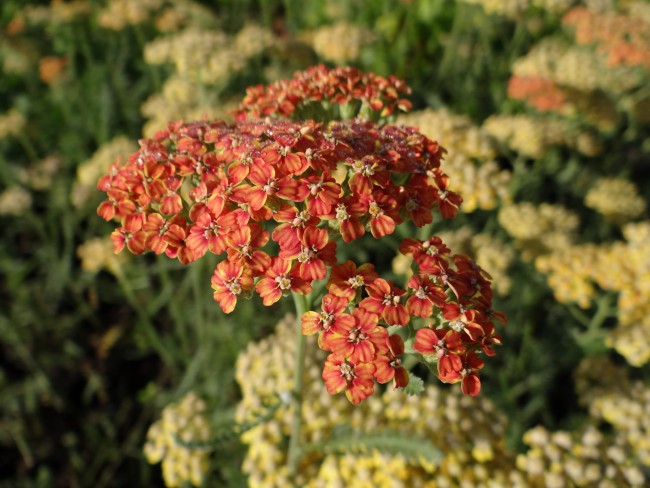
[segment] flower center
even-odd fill
[[[372,218],[377,218],[382,215],[384,213],[380,206],[375,202],[374,201],[369,204],[369,209],[368,211]]]
[[[339,223],[346,221],[349,219],[349,215],[347,211],[347,208],[342,204],[338,204],[336,208],[336,218]]]
[[[266,185],[262,186],[264,191],[267,195],[272,195],[276,193],[278,189],[276,184],[277,180],[278,179],[269,179]]]
[[[416,291],[415,296],[419,299],[424,299],[427,297],[427,293],[425,289],[422,287],[421,287]]]
[[[389,295],[385,295],[382,304],[388,306],[396,306],[399,304],[400,300],[400,296],[397,296],[393,294],[387,294]]]
[[[313,248],[309,248],[303,246],[301,251],[297,258],[300,263],[304,263],[309,261],[312,259],[317,257],[317,250]]]
[[[455,320],[449,324],[452,330],[456,331],[457,332],[461,332],[465,329],[465,325],[462,321],[458,320]]]
[[[242,292],[242,288],[237,279],[232,279],[226,284],[226,288],[230,291],[231,294],[236,295],[240,295]]]
[[[276,277],[275,280],[278,285],[278,287],[282,290],[289,290],[291,287],[291,279],[289,278],[284,274],[283,274]]]
[[[352,277],[347,280],[351,287],[351,288],[355,289],[359,288],[364,285],[364,280],[362,276],[361,275],[357,275],[353,277]]]
[[[354,368],[349,363],[345,362],[341,364],[340,368],[341,376],[343,376],[348,382],[353,380],[356,376],[354,373]]]
[[[351,329],[349,333],[348,343],[349,342],[359,344],[361,341],[367,339],[368,336],[358,327],[354,327],[356,328]]]

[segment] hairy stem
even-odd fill
[[[300,441],[302,418],[303,384],[305,355],[306,337],[302,334],[301,317],[309,308],[309,299],[304,295],[293,294],[296,310],[296,363],[294,371],[294,377],[292,397],[293,411],[293,416],[291,424],[291,434],[289,442],[288,455],[289,473],[295,473],[300,455]]]

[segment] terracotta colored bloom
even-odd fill
[[[409,314],[425,318],[430,317],[433,312],[433,305],[440,307],[446,303],[447,296],[441,287],[435,284],[425,275],[413,275],[407,284],[407,287],[413,289],[414,293],[409,297],[406,303],[406,308]]]
[[[470,351],[460,356],[461,362],[461,367],[456,371],[450,371],[446,374],[440,374],[439,379],[446,383],[456,383],[460,381],[463,394],[476,396],[480,393],[481,387],[480,379],[477,371],[484,367],[484,362],[478,357],[474,351]]]
[[[463,200],[459,194],[449,190],[449,177],[440,170],[440,168],[436,168],[432,173],[433,179],[438,190],[438,204],[440,212],[443,218],[454,218],[456,215]]]
[[[306,294],[311,292],[311,285],[298,275],[296,266],[292,267],[291,262],[277,257],[273,257],[271,266],[266,272],[263,278],[258,281],[255,288],[263,300],[264,306],[269,306],[277,302],[283,295],[286,296],[292,292],[300,294]]]
[[[355,364],[348,359],[340,357],[335,354],[330,354],[327,359],[322,374],[328,393],[333,394],[339,393],[345,390],[346,397],[354,404],[358,404],[365,399],[373,394],[374,390],[374,382],[373,377],[375,366],[371,363],[365,363]]]
[[[342,192],[341,187],[331,176],[328,171],[324,171],[321,175],[313,174],[302,180],[301,185],[306,190],[307,194],[306,202],[309,214],[319,217],[330,213],[333,206],[337,204]]]
[[[379,383],[383,384],[393,380],[393,389],[407,386],[409,382],[409,376],[407,370],[402,366],[400,357],[404,352],[404,343],[401,337],[396,334],[386,337],[386,342],[388,350],[385,355],[378,355],[374,362],[376,368],[375,373],[375,377]]]
[[[369,297],[361,301],[359,306],[373,313],[380,315],[389,326],[396,325],[406,325],[409,320],[409,315],[404,305],[400,303],[406,291],[396,287],[391,281],[386,281],[380,277],[366,287]]]
[[[186,240],[187,247],[190,248],[197,258],[202,256],[209,250],[215,254],[222,254],[226,249],[226,242],[225,238],[228,233],[236,228],[237,224],[237,214],[231,212],[216,216],[207,211],[199,216],[195,224],[189,228],[189,234]]]
[[[365,263],[357,267],[353,261],[348,260],[341,264],[334,266],[331,271],[330,279],[327,284],[327,289],[333,294],[337,296],[344,297],[348,300],[352,300],[363,287],[373,282],[378,278],[378,274],[375,272],[374,267],[371,263]]]
[[[283,259],[297,259],[298,263],[298,273],[301,278],[310,282],[316,280],[324,279],[327,274],[327,270],[326,266],[333,266],[336,262],[336,242],[330,241],[326,230],[312,227],[307,227],[300,236],[298,245],[291,249],[282,249],[278,256]]]
[[[355,308],[352,314],[353,322],[346,321],[335,324],[332,329],[334,333],[327,338],[327,342],[323,341],[325,346],[335,354],[348,358],[354,363],[369,362],[373,361],[378,353],[385,351],[388,334],[386,329],[378,325],[378,316],[360,308]]]
[[[142,230],[142,220],[139,218],[128,218],[131,216],[128,216],[123,219],[123,226],[116,229],[110,236],[114,246],[114,252],[119,253],[126,246],[133,254],[142,254],[146,249],[146,242],[147,236],[146,232]]]
[[[353,194],[339,201],[333,209],[331,214],[323,217],[331,220],[335,219],[344,242],[348,243],[363,236],[366,231],[365,225],[361,221],[360,217],[367,213],[368,207],[363,201],[358,199]]]
[[[445,261],[446,257],[450,255],[450,251],[438,236],[434,236],[425,241],[412,238],[407,238],[402,241],[399,247],[399,252],[407,256],[412,256],[419,266],[421,273],[429,273],[436,272],[441,264]]]
[[[380,191],[375,191],[371,196],[367,198],[367,206],[370,217],[370,227],[373,237],[378,238],[393,233],[397,224],[401,223],[397,206],[397,202],[394,198]]]
[[[214,300],[218,302],[224,313],[229,313],[233,311],[240,296],[249,297],[253,288],[253,274],[251,270],[239,264],[226,260],[219,263],[216,267],[211,281],[214,292]]]
[[[241,185],[233,190],[233,198],[238,197],[238,200],[243,200],[249,204],[252,210],[260,210],[266,203],[268,198],[272,196],[276,196],[283,199],[293,201],[301,201],[299,193],[299,188],[296,181],[289,176],[278,178],[274,167],[265,163],[261,163],[251,166],[248,177],[248,179],[254,186]]]
[[[341,328],[352,327],[356,321],[350,314],[344,313],[348,305],[348,301],[344,298],[335,296],[331,294],[326,294],[322,300],[322,312],[309,311],[304,313],[301,319],[302,325],[302,333],[306,335],[312,335],[318,332],[330,333],[333,328]]]
[[[257,249],[263,247],[269,241],[269,233],[262,230],[260,226],[254,223],[247,226],[238,227],[233,231],[226,235],[227,252],[229,260],[240,264],[250,269],[255,277],[262,275],[271,263],[271,257],[266,253]]]
[[[437,202],[437,189],[432,186],[427,184],[425,179],[421,178],[414,178],[414,182],[406,187],[400,187],[398,194],[398,207],[408,214],[414,223],[418,228],[433,222],[432,210]]]
[[[157,254],[161,254],[167,250],[168,246],[173,246],[178,247],[182,246],[186,235],[185,229],[187,224],[184,218],[179,216],[175,216],[169,219],[166,219],[158,213],[150,213],[147,218],[144,228],[147,234],[146,246]]]
[[[321,222],[318,218],[311,215],[305,210],[300,211],[294,206],[285,203],[282,207],[273,214],[273,219],[281,224],[274,229],[272,236],[273,240],[279,244],[282,249],[293,249],[300,245],[300,241],[299,237],[307,226],[315,227]]]
[[[438,358],[437,366],[439,375],[444,377],[452,372],[457,371],[462,367],[462,363],[459,354],[463,353],[466,349],[462,342],[461,335],[457,331],[446,329],[441,329],[423,328],[416,331],[416,338],[413,346],[414,350],[426,356],[434,356]]]

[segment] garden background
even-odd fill
[[[430,486],[642,486],[650,476],[650,248],[650,3],[639,0],[467,0],[309,1],[251,0],[37,1],[3,0],[0,13],[0,487],[219,486]],[[435,221],[432,231],[451,248],[474,258],[492,275],[496,308],[505,312],[510,324],[500,330],[504,344],[481,372],[483,388],[479,398],[466,397],[416,367],[426,386],[418,396],[387,390],[358,407],[326,393],[320,376],[323,358],[308,357],[304,433],[314,447],[295,474],[286,470],[287,411],[264,401],[290,388],[294,334],[282,318],[293,306],[283,302],[267,310],[255,299],[240,304],[235,312],[225,316],[213,300],[209,280],[217,260],[214,255],[186,266],[157,255],[114,254],[109,236],[114,227],[96,215],[104,195],[95,188],[99,177],[171,120],[231,119],[248,86],[268,83],[321,63],[400,77],[412,88],[413,111],[397,116],[396,123],[414,126],[449,150],[442,167],[465,200],[457,219]],[[404,281],[409,264],[378,246],[357,245],[350,254],[358,262],[372,261],[395,281]],[[344,442],[383,427],[386,438]],[[232,431],[234,418],[246,433]]]

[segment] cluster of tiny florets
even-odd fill
[[[505,420],[488,400],[460,395],[458,391],[428,386],[421,396],[406,396],[390,390],[380,395],[375,395],[355,408],[340,397],[329,395],[319,378],[321,355],[307,355],[304,373],[304,400],[302,406],[301,446],[328,441],[345,425],[360,438],[365,435],[386,432],[399,432],[406,437],[417,436],[425,443],[444,452],[445,456],[440,461],[421,456],[386,453],[360,442],[356,445],[352,443],[342,452],[325,453],[316,451],[301,458],[296,474],[290,474],[287,465],[287,452],[282,446],[291,433],[292,407],[281,407],[270,420],[242,434],[242,441],[249,446],[243,465],[250,487],[319,486],[354,486],[386,488],[394,486],[429,487],[434,479],[439,486],[455,486],[463,480],[473,480],[477,486],[486,486],[489,480],[505,480],[513,457],[506,451],[504,439]],[[237,418],[241,423],[255,418],[263,406],[262,399],[281,396],[293,388],[292,377],[286,373],[294,369],[296,354],[292,333],[295,318],[288,317],[281,321],[273,335],[259,342],[250,344],[237,360],[236,377],[242,389],[242,400],[238,407]],[[308,338],[309,345],[313,345],[313,338]]]
[[[493,310],[490,276],[471,258],[453,253],[435,236],[425,240],[404,238],[398,250],[413,259],[418,271],[403,288],[379,277],[371,263],[338,262],[336,253],[339,242],[350,243],[369,233],[376,239],[393,234],[399,224],[410,221],[419,228],[432,223],[434,210],[447,219],[455,216],[463,199],[449,187],[449,178],[439,166],[446,150],[414,128],[379,124],[361,119],[328,122],[294,121],[278,118],[255,119],[261,105],[278,117],[289,116],[298,107],[317,98],[326,103],[358,103],[382,118],[404,105],[397,96],[409,90],[400,80],[363,74],[351,68],[328,70],[321,66],[296,75],[291,81],[249,91],[235,124],[220,122],[173,123],[150,139],[140,141],[141,148],[122,165],[113,165],[97,185],[108,197],[97,210],[104,219],[121,222],[111,236],[117,253],[126,247],[136,255],[148,251],[179,259],[184,265],[211,253],[227,257],[216,266],[212,279],[214,298],[225,313],[233,312],[238,300],[258,294],[267,307],[289,294],[308,295],[317,281],[328,279],[319,311],[307,311],[302,318],[303,334],[319,334],[319,347],[330,352],[322,375],[330,393],[344,392],[355,405],[374,393],[374,381],[405,387],[410,379],[400,361],[405,347],[399,334],[388,335],[388,326],[406,326],[414,319],[433,319],[424,329],[418,330],[414,348],[426,362],[436,363],[440,380],[450,383],[460,382],[465,394],[477,395],[481,389],[478,372],[484,365],[477,353],[492,356],[501,340],[494,323],[505,323],[504,315]],[[278,113],[266,101],[283,89],[293,102]]]
[[[323,102],[349,108],[354,111],[346,119],[357,114],[366,118],[374,112],[386,117],[398,111],[409,111],[412,105],[405,97],[410,94],[410,88],[401,80],[393,76],[386,78],[370,73],[364,73],[352,67],[327,68],[322,64],[297,73],[289,80],[280,80],[267,86],[259,85],[248,88],[245,96],[236,114],[238,120],[269,116],[294,117],[297,110],[299,116],[313,105]]]
[[[172,488],[185,486],[189,483],[195,486],[201,486],[209,469],[209,451],[202,447],[196,447],[192,444],[199,445],[209,440],[211,436],[211,428],[208,421],[205,402],[192,393],[188,393],[180,400],[165,407],[162,413],[162,418],[151,425],[148,431],[144,451],[147,461],[152,464],[162,462],[162,474],[167,487]]]

